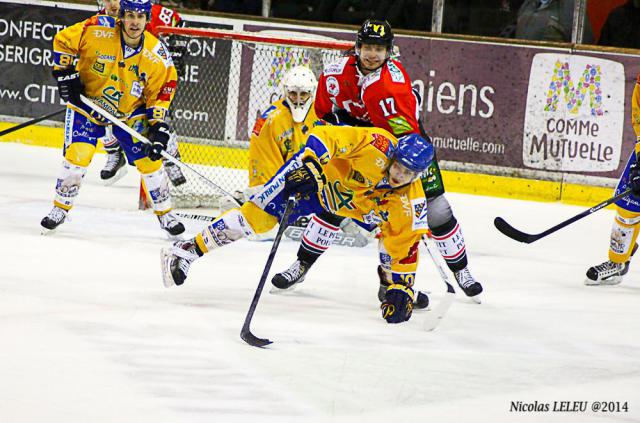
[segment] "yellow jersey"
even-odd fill
[[[177,73],[166,47],[148,31],[144,32],[139,46],[134,49],[125,45],[121,36],[121,20],[105,15],[97,15],[68,27],[56,34],[53,41],[54,63],[56,69],[71,67],[77,59],[75,66],[84,85],[84,94],[106,110],[120,119],[125,120],[137,109],[144,106],[148,120],[152,123],[164,120],[174,95],[177,84]],[[85,107],[68,106],[95,121],[100,120]]]
[[[314,127],[323,123],[317,116],[312,105],[304,121],[299,123],[294,122],[291,112],[283,98],[273,103],[255,122],[250,139],[249,154],[249,186],[252,187],[264,184],[279,170],[282,165],[304,146],[308,132]]]
[[[418,244],[423,234],[427,233],[427,204],[422,184],[419,178],[407,185],[394,189],[388,183],[386,171],[391,162],[397,143],[397,138],[384,129],[341,126],[318,126],[310,132],[302,157],[313,156],[321,163],[327,182],[322,192],[318,194],[321,202],[326,209],[338,215],[352,218],[367,224],[376,225],[380,228],[383,244],[390,258],[392,272],[402,274],[416,272]]]

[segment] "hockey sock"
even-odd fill
[[[122,149],[117,139],[111,132],[109,130],[104,138],[102,138],[103,144],[105,151],[109,154],[113,154],[122,151]]]
[[[464,269],[468,263],[466,253],[466,248],[463,235],[459,225],[455,217],[451,216],[450,220],[440,226],[431,228],[432,234],[440,253],[445,260],[449,268],[453,273]]]
[[[630,211],[617,207],[617,212],[611,232],[609,252],[609,260],[615,263],[624,263],[630,260],[633,247],[640,231],[640,213]]]
[[[161,167],[157,170],[147,174],[141,174],[146,188],[152,200],[154,213],[158,215],[164,214],[171,210],[172,207],[168,180],[164,167]]]
[[[87,168],[70,163],[67,159],[64,159],[62,163],[62,169],[56,183],[54,204],[58,207],[62,208],[69,211],[73,206],[74,201],[78,194],[84,176],[87,170]]]
[[[239,209],[232,209],[223,214],[207,227],[199,234],[195,238],[198,254],[202,253],[206,253],[213,249],[224,246],[244,237],[249,237],[255,233]]]
[[[299,250],[297,255],[299,260],[311,265],[329,248],[335,239],[339,230],[339,225],[343,218],[327,213],[322,213],[319,215],[313,215],[304,232]]]

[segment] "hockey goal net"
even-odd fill
[[[280,31],[244,32],[216,29],[162,27],[161,32],[168,42],[186,48],[184,73],[181,77],[172,107],[172,126],[177,132],[181,160],[193,167],[230,193],[244,190],[248,185],[248,151],[250,135],[256,119],[276,100],[281,97],[280,81],[286,71],[295,65],[307,65],[318,77],[325,65],[338,59],[353,43],[318,36]],[[193,173],[185,169],[186,183],[171,189],[176,208],[218,207],[222,195]]]

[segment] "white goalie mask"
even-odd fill
[[[314,74],[308,67],[302,66],[296,66],[291,69],[284,75],[282,83],[282,90],[286,101],[291,111],[294,122],[298,123],[303,122],[314,100],[317,84],[317,80]]]

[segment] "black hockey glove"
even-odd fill
[[[640,197],[640,165],[637,161],[630,164],[629,177],[629,186],[632,190],[634,196]]]
[[[187,48],[186,41],[180,40],[175,36],[169,36],[167,42],[168,50],[173,62],[175,68],[179,77],[184,76],[185,68],[185,60],[187,53]]]
[[[302,167],[289,171],[285,176],[285,191],[290,194],[307,194],[321,191],[326,183],[326,179],[321,166],[314,158],[303,159]]]
[[[159,160],[162,156],[162,151],[166,150],[170,137],[170,133],[169,126],[165,123],[162,122],[153,124],[149,127],[148,138],[151,144],[145,144],[145,152],[152,161]]]
[[[410,319],[412,313],[414,292],[412,288],[399,284],[392,284],[387,289],[384,300],[381,305],[382,317],[389,323],[401,323]]]
[[[79,95],[83,93],[84,87],[80,78],[79,72],[72,68],[66,68],[68,69],[54,70],[52,71],[52,75],[56,80],[60,97],[67,102],[77,105],[81,105],[82,103]]]
[[[333,125],[344,126],[369,127],[374,126],[371,123],[358,119],[350,115],[346,110],[341,109],[334,112],[329,113],[322,117],[323,120]]]

